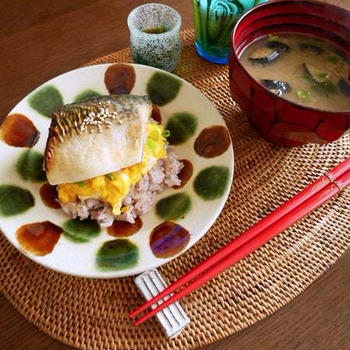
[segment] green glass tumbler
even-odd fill
[[[266,0],[193,0],[193,5],[195,29],[195,47],[199,55],[205,59],[212,62],[222,64],[227,64],[228,50],[231,32],[234,26],[242,14],[256,5],[268,1]]]

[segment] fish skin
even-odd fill
[[[68,135],[99,132],[104,128],[109,128],[111,124],[120,124],[124,121],[129,121],[136,117],[136,107],[142,104],[147,104],[151,102],[148,96],[124,95],[107,95],[90,99],[83,102],[72,103],[64,106],[53,113],[52,120],[49,132],[49,136],[56,138],[61,142],[64,142],[65,136]],[[89,118],[89,113],[94,114]],[[103,112],[107,109],[107,113]]]

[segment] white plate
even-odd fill
[[[139,65],[126,65],[133,68],[137,78],[130,93],[137,95],[147,94],[147,85],[151,77],[155,74],[161,74],[162,78],[171,80],[175,79],[180,87],[178,93],[172,100],[160,107],[163,126],[175,112],[186,112],[195,116],[198,124],[194,135],[184,143],[175,147],[180,160],[185,158],[191,161],[194,170],[192,177],[182,189],[168,189],[157,196],[156,202],[160,199],[175,193],[184,192],[191,197],[191,208],[185,217],[175,221],[190,232],[190,239],[185,248],[174,256],[165,259],[156,257],[152,252],[149,242],[152,229],[163,221],[156,215],[154,207],[149,213],[142,216],[143,225],[141,230],[127,239],[138,248],[138,259],[135,265],[128,268],[112,270],[101,270],[96,264],[96,256],[97,252],[104,242],[115,239],[104,230],[96,237],[85,243],[79,243],[69,240],[65,235],[61,235],[52,252],[43,256],[36,256],[21,247],[16,237],[16,230],[24,224],[48,220],[61,227],[69,218],[59,209],[51,209],[44,205],[41,199],[39,191],[42,183],[24,180],[16,170],[16,162],[26,148],[10,146],[4,142],[0,142],[0,186],[9,185],[14,185],[30,191],[36,203],[25,211],[15,215],[7,216],[0,210],[1,230],[12,244],[24,254],[34,261],[51,269],[68,274],[87,277],[104,278],[119,277],[137,274],[149,269],[159,266],[175,258],[188,249],[200,239],[213,224],[220,213],[229,194],[232,182],[234,161],[232,143],[223,154],[212,158],[203,158],[196,153],[193,146],[196,139],[203,129],[215,125],[221,125],[226,127],[222,117],[207,98],[197,89],[187,82],[174,75],[150,67]],[[110,64],[102,64],[78,69],[63,74],[43,84],[23,99],[13,108],[9,114],[20,113],[28,117],[40,132],[40,140],[31,148],[43,154],[48,134],[50,119],[38,112],[30,102],[34,95],[38,97],[45,87],[51,86],[58,90],[62,97],[64,104],[73,102],[77,96],[84,90],[91,89],[102,95],[109,94],[104,82],[105,73]],[[194,191],[193,183],[198,173],[203,169],[212,166],[218,166],[225,167],[229,172],[225,187],[220,197],[212,200],[205,200]],[[6,204],[0,195],[0,205],[3,209]]]

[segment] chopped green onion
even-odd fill
[[[105,176],[112,181],[115,180],[115,177],[113,173],[109,173],[111,174],[106,174]]]
[[[74,183],[78,185],[81,187],[85,187],[87,185],[83,182],[85,181],[82,181]]]
[[[170,135],[170,130],[167,129],[163,131],[162,134],[163,137],[168,138]]]
[[[150,138],[154,141],[158,141],[159,139],[159,135],[158,131],[154,130],[147,136]]]
[[[320,93],[322,93],[326,95],[334,93],[337,91],[336,87],[330,80],[318,83],[312,85],[312,89]]]
[[[319,83],[319,84],[323,90],[324,89],[326,92],[330,93],[332,93],[336,92],[336,88],[334,84],[330,81],[326,81]]]
[[[322,42],[313,38],[312,38],[308,40],[308,43],[314,46],[318,47],[322,49],[323,47],[323,46]]]
[[[268,39],[266,40],[271,41],[275,41],[279,40],[279,35],[268,35]]]
[[[339,62],[339,58],[337,56],[329,55],[327,58],[328,62],[332,63],[333,64],[337,64]]]
[[[305,101],[306,100],[308,99],[310,95],[310,91],[306,90],[298,90],[296,93],[298,98]]]
[[[319,76],[320,78],[327,79],[329,78],[329,74],[327,73],[320,73]]]
[[[148,137],[146,141],[147,146],[154,152],[156,147],[156,145],[152,138]]]
[[[305,71],[302,75],[302,79],[303,78],[309,81],[313,82],[312,75],[306,72]]]

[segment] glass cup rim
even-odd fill
[[[129,14],[127,20],[127,24],[129,28],[130,32],[135,31],[139,33],[140,35],[144,35],[146,37],[163,37],[168,36],[174,33],[179,31],[181,26],[182,20],[181,15],[173,8],[172,7],[165,4],[159,3],[147,3],[139,6],[133,9]],[[171,29],[163,33],[150,33],[144,32],[137,27],[133,22],[133,18],[136,17],[138,11],[142,8],[149,6],[149,5],[153,5],[157,7],[163,8],[167,8],[174,15],[175,19],[176,19],[175,24]]]

